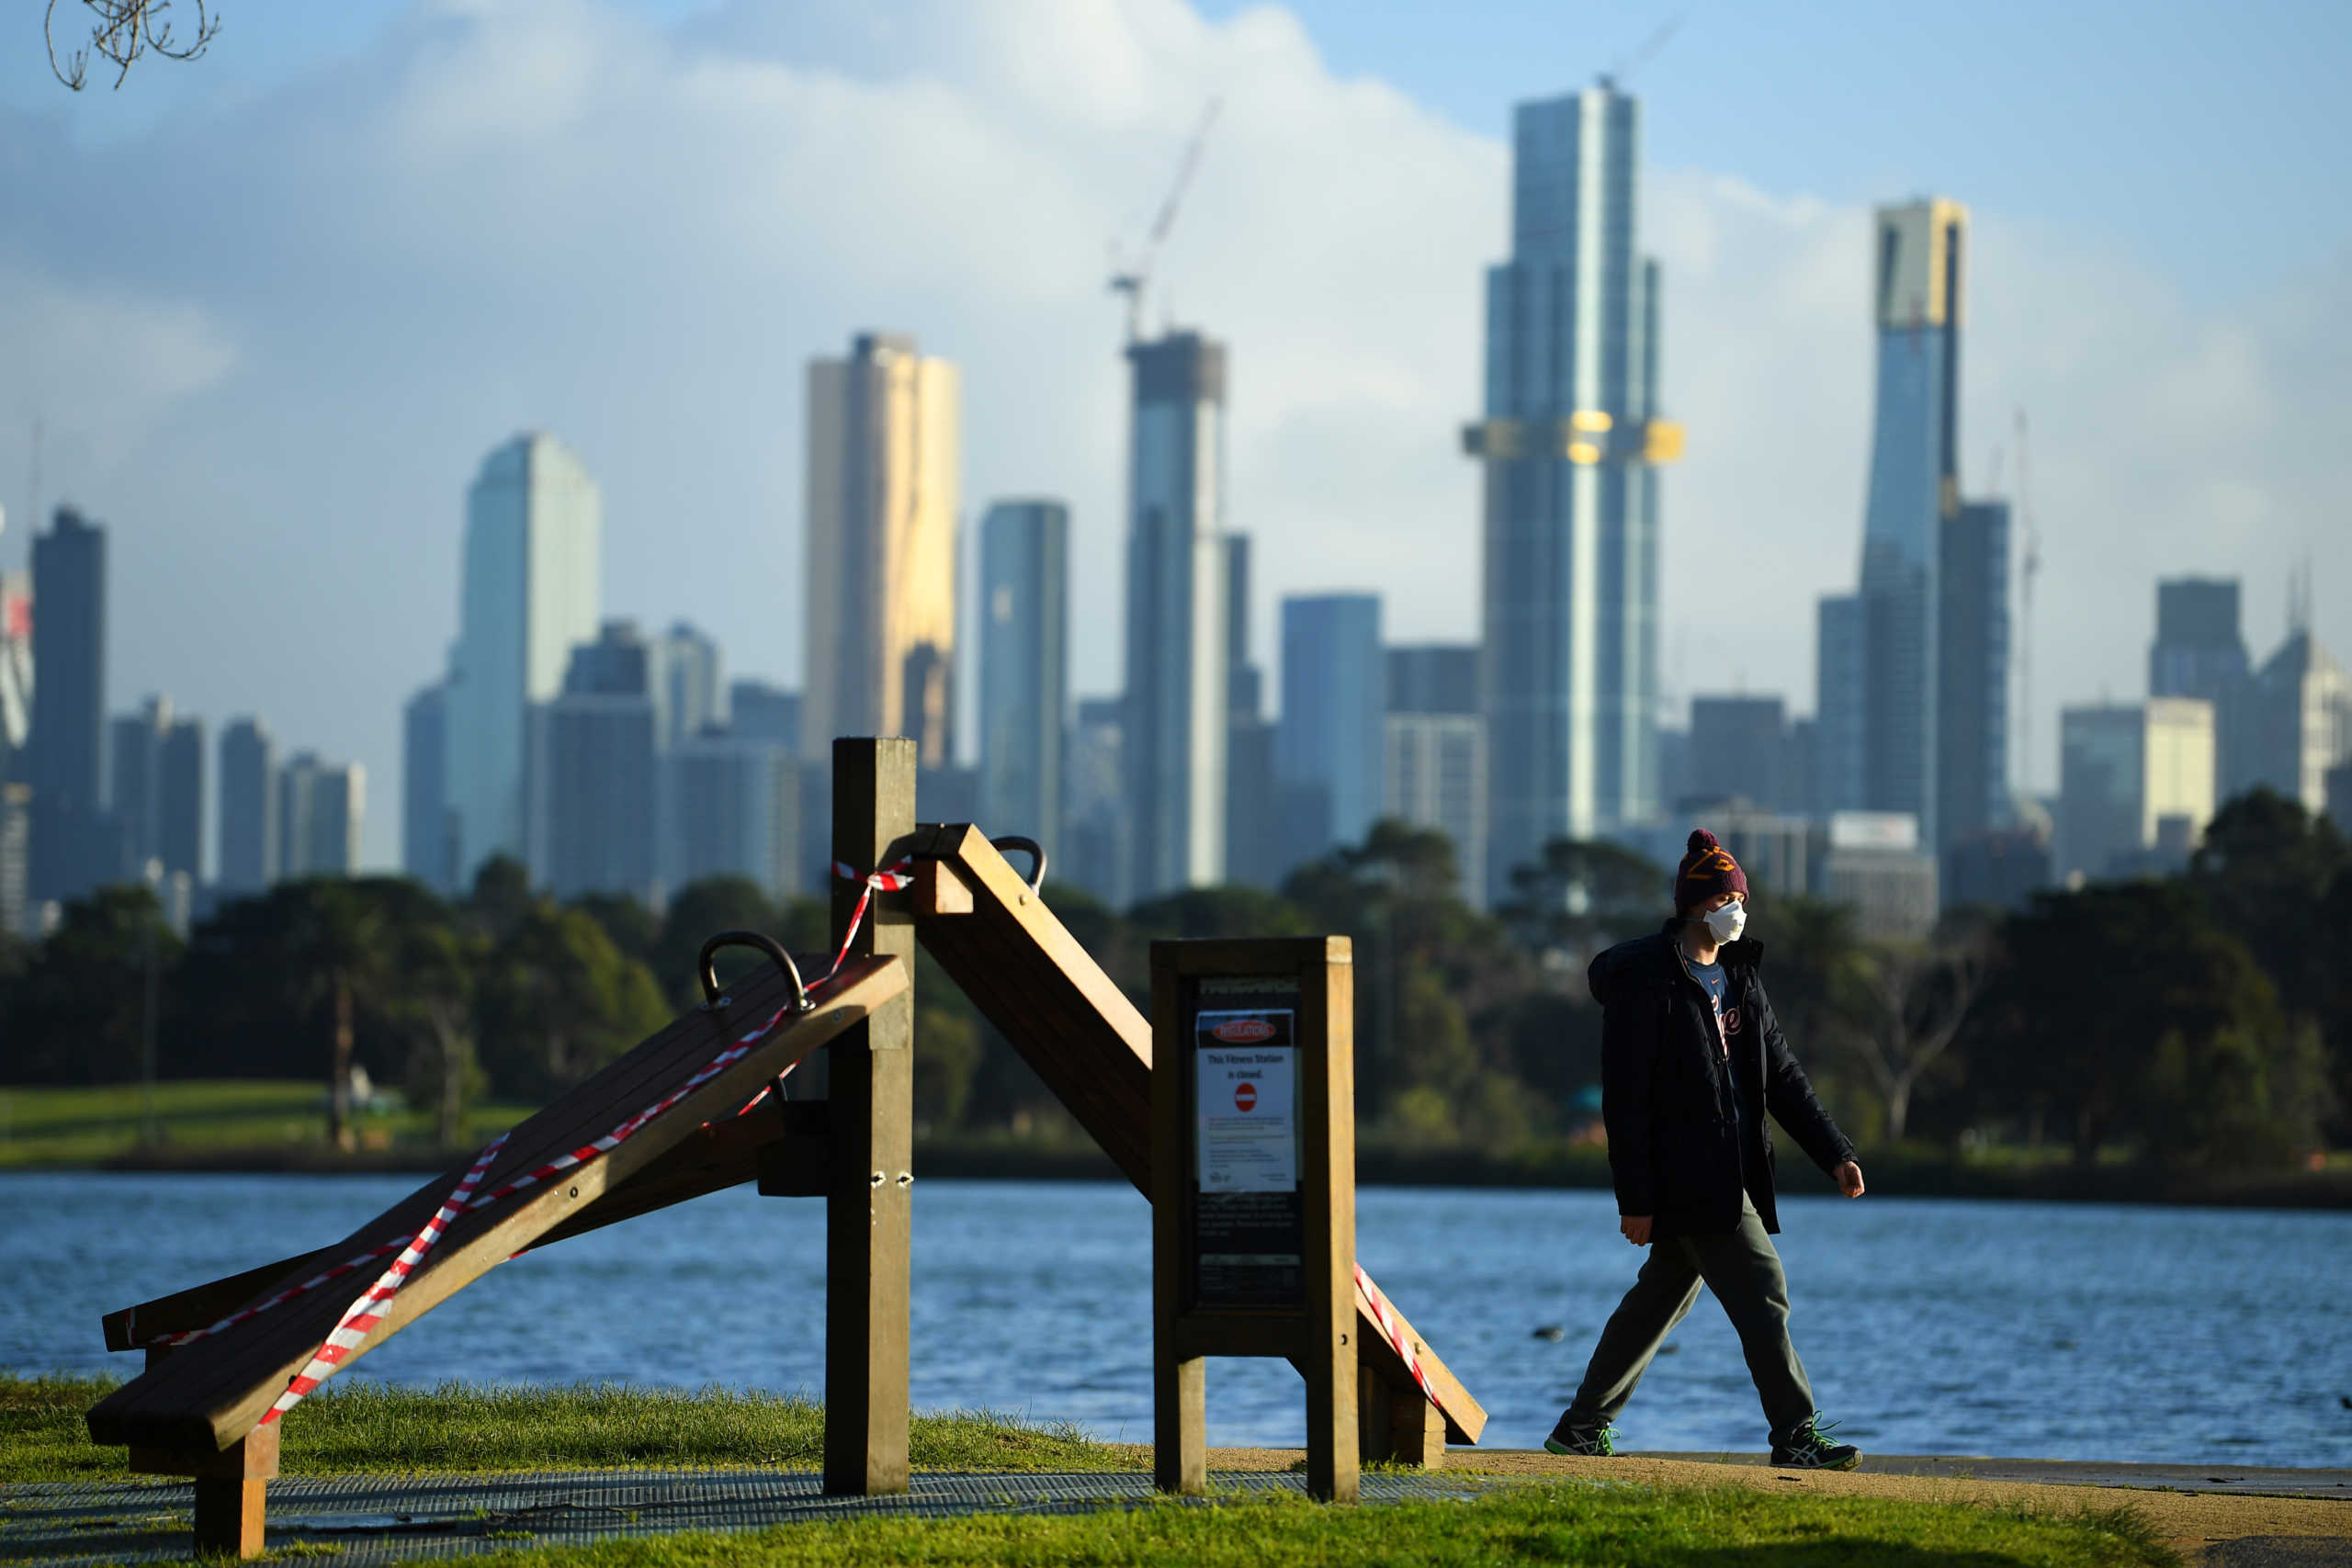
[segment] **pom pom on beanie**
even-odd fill
[[[1700,828],[1691,833],[1672,888],[1677,914],[1684,913],[1720,894],[1736,893],[1746,898],[1749,893],[1747,878],[1735,859],[1711,832]]]

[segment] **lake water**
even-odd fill
[[[2157,1462],[2346,1466],[2352,1453],[2352,1215],[1870,1198],[1781,1201],[1796,1343],[1838,1432],[1877,1450]],[[760,1198],[741,1188],[552,1247],[502,1267],[343,1375],[350,1379],[720,1383],[821,1392],[822,1203]],[[1079,1422],[1100,1438],[1149,1440],[1149,1208],[1125,1186],[937,1181],[915,1187],[912,1385],[918,1407],[991,1407]],[[1359,1194],[1359,1256],[1491,1416],[1487,1445],[1538,1445],[1578,1379],[1596,1334],[1638,1267],[1606,1193],[1370,1189]],[[137,1358],[105,1354],[97,1322],[105,1312],[342,1235],[413,1187],[413,1179],[57,1174],[0,1175],[0,1369],[135,1371]],[[1760,1450],[1763,1424],[1733,1333],[1704,1297],[1651,1371],[1619,1427],[1627,1447],[1672,1450]],[[1295,1445],[1304,1436],[1302,1385],[1281,1362],[1212,1361],[1207,1393],[1211,1442]]]

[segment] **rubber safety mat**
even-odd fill
[[[338,1544],[332,1561],[345,1568],[611,1537],[695,1530],[746,1530],[804,1520],[865,1517],[942,1517],[989,1512],[1072,1513],[1141,1504],[1155,1497],[1148,1474],[1092,1472],[1006,1473],[918,1472],[904,1496],[828,1497],[817,1473],[736,1471],[657,1472],[629,1471],[498,1475],[282,1477],[269,1484],[267,1545],[274,1552],[300,1541]],[[156,1480],[0,1486],[0,1563],[60,1565],[182,1560],[189,1557],[193,1485]],[[1403,1472],[1364,1473],[1360,1495],[1367,1504],[1419,1499],[1468,1500],[1507,1481]],[[1300,1473],[1213,1473],[1212,1493],[1238,1495],[1305,1489]]]

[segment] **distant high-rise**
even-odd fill
[[[1069,513],[1058,500],[1001,501],[990,507],[982,523],[980,577],[981,615],[980,715],[982,747],[980,818],[991,830],[1035,835],[1051,850],[1058,846],[1063,792],[1061,780],[1068,693]]]
[[[484,861],[500,853],[520,859],[526,854],[526,712],[560,693],[571,647],[595,636],[601,599],[602,495],[576,455],[551,435],[519,435],[489,455],[469,493],[459,636],[452,653],[446,712],[446,807],[456,817],[455,881],[465,886]]]
[[[1063,837],[1068,879],[1114,909],[1124,909],[1135,899],[1129,858],[1133,844],[1132,818],[1125,791],[1127,773],[1123,753],[1126,705],[1120,697],[1080,700],[1066,754]]]
[[[781,900],[802,891],[797,868],[799,770],[790,752],[777,743],[707,732],[683,741],[663,758],[664,784],[662,791],[663,883],[671,890],[713,876],[744,876],[757,883],[771,898]]]
[[[1381,604],[1374,594],[1348,593],[1285,597],[1283,602],[1282,711],[1275,736],[1275,777],[1284,801],[1283,844],[1289,862],[1315,858],[1334,845],[1361,843],[1380,812],[1383,791],[1386,662],[1381,638]]]
[[[2143,704],[2069,708],[2062,711],[2061,794],[2052,866],[2061,882],[2076,877],[2095,881],[2183,865],[2214,814],[2214,731],[2212,705],[2198,698],[2153,698]]]
[[[2157,582],[2157,631],[2149,653],[2149,695],[2194,697],[2211,702],[2216,710],[2218,797],[2225,799],[2243,792],[2254,777],[2253,738],[2245,733],[2253,691],[2252,668],[2241,625],[2240,583],[2235,580],[2188,578]]]
[[[1463,898],[1474,908],[1486,907],[1487,778],[1486,724],[1477,702],[1477,650],[1475,646],[1391,647],[1386,652],[1387,687],[1382,815],[1443,832],[1453,844]]]
[[[729,685],[729,734],[740,739],[768,741],[782,747],[789,753],[798,757],[802,749],[802,694],[755,680],[740,678]]]
[[[1283,875],[1283,851],[1274,766],[1275,726],[1264,716],[1264,670],[1253,659],[1251,615],[1252,547],[1248,535],[1228,532],[1225,537],[1227,710],[1225,813],[1226,883],[1272,889]]]
[[[108,727],[108,807],[119,829],[121,863],[112,874],[134,880],[141,878],[149,861],[162,859],[162,755],[164,739],[173,723],[170,698],[160,694],[148,697],[139,713],[114,716]]]
[[[119,874],[119,844],[102,818],[103,715],[106,694],[106,533],[70,507],[59,507],[49,533],[34,536],[30,549],[34,607],[30,654],[39,682],[21,779],[31,785],[29,897],[36,902],[78,897],[102,879]]]
[[[256,717],[232,719],[222,730],[220,745],[219,885],[225,895],[259,894],[277,879],[280,871],[279,784],[275,744],[266,726]]]
[[[22,770],[20,754],[29,739],[34,688],[34,669],[32,643],[33,604],[29,573],[0,571],[0,784],[17,778]],[[28,805],[26,831],[29,836]]]
[[[729,690],[724,679],[722,652],[715,640],[685,621],[679,621],[651,641],[655,662],[654,694],[661,728],[661,743],[665,749],[728,723]]]
[[[1683,431],[1658,417],[1659,266],[1638,250],[1639,104],[1606,81],[1580,94],[1518,105],[1514,116],[1511,257],[1487,274],[1485,416],[1464,433],[1465,448],[1484,464],[1483,693],[1489,726],[1493,886],[1554,838],[1589,838],[1645,820],[1657,810],[1658,464],[1679,455]]]
[[[402,867],[407,875],[446,897],[458,893],[456,824],[447,796],[447,683],[437,681],[416,691],[403,709]]]
[[[29,785],[0,779],[0,930],[17,937],[34,938],[40,934],[32,928],[28,877],[29,872],[32,792]]]
[[[1133,896],[1143,898],[1221,881],[1225,874],[1227,758],[1230,704],[1227,551],[1224,518],[1227,349],[1195,333],[1182,332],[1127,347],[1134,385],[1126,559],[1126,704],[1120,734],[1133,835]]]
[[[1479,711],[1478,679],[1479,649],[1476,644],[1392,645],[1385,651],[1386,707],[1391,714],[1475,714]]]
[[[1965,502],[1940,527],[1938,619],[1938,797],[1934,818],[1938,846],[1943,851],[2007,825],[2010,815],[2008,764],[2009,589],[2010,512],[2006,501]]]
[[[1861,598],[1850,594],[1822,597],[1817,605],[1816,703],[1810,799],[1804,806],[1811,814],[1825,818],[1838,811],[1860,810],[1866,796],[1863,759],[1865,739],[1864,617]]]
[[[533,883],[563,899],[597,892],[622,893],[656,903],[659,860],[657,795],[661,750],[653,682],[660,661],[631,622],[606,622],[597,638],[573,649],[561,693],[530,711],[528,863]]]
[[[1968,213],[1956,202],[1938,197],[1878,210],[1874,317],[1877,332],[1876,395],[1860,579],[1864,806],[1874,811],[1914,814],[1923,842],[1932,847],[1942,841],[1938,811],[1940,683],[1938,664],[1941,602],[1938,581],[1943,525],[1959,513],[1958,427],[1963,252]]]
[[[207,788],[206,730],[201,718],[183,717],[175,720],[163,735],[157,758],[156,851],[166,875],[185,873],[193,886],[206,882],[203,851]]]
[[[898,735],[916,740],[919,766],[935,769],[952,765],[960,439],[959,377],[953,363],[920,355],[911,336],[870,332],[854,337],[848,358],[812,360],[808,369],[806,731],[808,746],[821,755],[838,735]]]
[[[279,772],[279,860],[281,875],[288,880],[322,876],[349,876],[356,870],[364,818],[365,776],[361,764],[328,764],[311,752],[300,752],[287,761]]]
[[[1779,696],[1716,695],[1692,698],[1684,792],[1688,798],[1720,802],[1738,797],[1767,810],[1780,810],[1788,805],[1781,773],[1787,728],[1784,701]]]
[[[2247,756],[2243,783],[2266,784],[2315,814],[2325,810],[2327,770],[2352,756],[2352,678],[2305,626],[2296,626],[2255,678],[2245,744]]]

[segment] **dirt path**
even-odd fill
[[[2055,1512],[2130,1506],[2150,1518],[2165,1540],[2188,1560],[2236,1564],[2272,1561],[2285,1563],[2352,1562],[2352,1499],[2222,1495],[2091,1485],[2058,1485],[1958,1477],[1858,1472],[1788,1472],[1751,1463],[1712,1463],[1623,1456],[1607,1459],[1564,1458],[1535,1450],[1454,1450],[1449,1452],[1446,1469],[1461,1473],[1625,1481],[1671,1486],[1742,1485],[1766,1491],[1804,1490],[1832,1495],[1883,1497],[1929,1503],[2021,1504]],[[1302,1460],[1298,1450],[1212,1449],[1208,1457],[1210,1470],[1281,1470]],[[2256,1541],[2284,1538],[2274,1554],[2256,1549]],[[2224,1542],[2243,1542],[2243,1548],[2214,1551]]]

